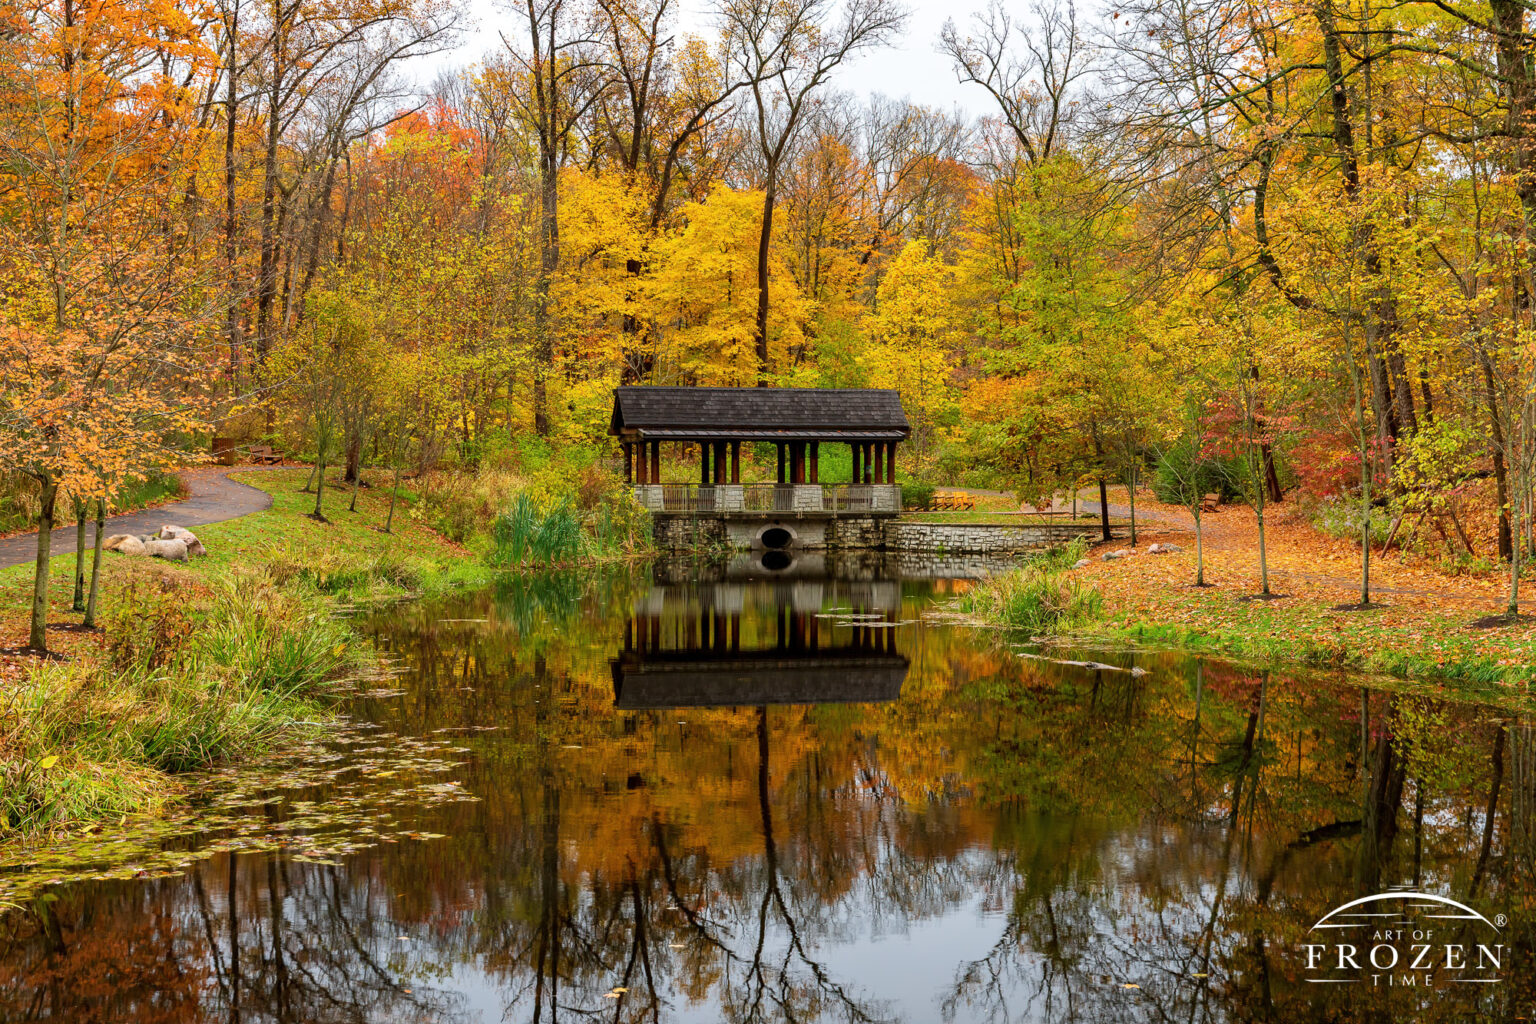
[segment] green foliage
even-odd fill
[[[1158,500],[1164,503],[1189,506],[1206,494],[1219,493],[1225,502],[1238,496],[1238,488],[1235,482],[1240,472],[1238,460],[1200,453],[1187,439],[1181,439],[1163,452],[1156,465],[1152,479],[1152,489]]]
[[[1384,544],[1390,534],[1395,516],[1391,509],[1373,506],[1363,514],[1358,499],[1329,498],[1318,502],[1311,512],[1311,520],[1319,530],[1338,539],[1357,544],[1360,540],[1364,518],[1368,517],[1371,543]]]
[[[925,509],[930,505],[935,489],[933,484],[908,480],[900,482],[903,509]]]
[[[551,509],[541,509],[530,495],[525,492],[517,495],[511,507],[497,518],[492,527],[493,548],[489,556],[491,564],[502,568],[527,566],[531,564],[562,565],[574,562],[585,552],[585,541],[580,518],[571,503],[563,502]]]
[[[856,324],[845,319],[834,317],[824,317],[817,326],[815,337],[816,368],[819,374],[817,386],[831,388],[857,388],[869,386],[870,370],[858,359],[868,343]]]
[[[1032,636],[1046,636],[1065,632],[1099,618],[1103,611],[1102,597],[1097,590],[1065,574],[1066,570],[1083,556],[1087,544],[1079,537],[1066,546],[1050,550],[1012,571],[987,580],[971,591],[962,602],[962,608],[987,620]]]

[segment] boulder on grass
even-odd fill
[[[1075,570],[1087,567],[1090,563],[1089,559],[1085,558],[1081,558],[1070,567]]]
[[[177,539],[162,539],[152,538],[144,544],[145,552],[151,556],[169,560],[185,562],[188,558],[188,548],[184,541]]]
[[[159,539],[174,540],[180,540],[186,544],[189,557],[201,557],[207,555],[206,548],[192,532],[182,527],[173,525],[163,525],[158,535]]]
[[[138,537],[131,535],[114,535],[106,538],[103,542],[103,551],[114,551],[128,555],[142,555],[146,554],[144,542]]]

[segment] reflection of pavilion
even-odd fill
[[[721,584],[684,588],[657,587],[637,605],[625,626],[624,649],[611,662],[617,708],[628,709],[890,701],[897,699],[910,662],[896,647],[901,593],[877,585],[860,587],[850,594],[852,612],[821,615],[823,589],[819,584]]]

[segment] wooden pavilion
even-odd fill
[[[777,455],[777,483],[781,485],[822,485],[819,462],[822,443],[848,443],[853,455],[850,484],[882,485],[895,483],[897,444],[911,434],[897,391],[878,389],[835,389],[624,386],[615,389],[609,433],[618,437],[624,456],[627,481],[638,486],[658,485],[662,483],[661,444],[667,442],[698,447],[701,485],[741,485],[740,456],[742,443],[773,442]]]

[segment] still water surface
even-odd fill
[[[754,574],[742,566],[708,581],[660,569],[653,578],[560,579],[387,611],[371,627],[403,671],[390,687],[358,699],[351,713],[388,734],[457,743],[452,779],[473,799],[398,808],[399,824],[417,834],[335,856],[307,855],[301,838],[284,851],[215,855],[175,877],[62,885],[0,925],[0,1019],[84,1022],[771,1021],[832,1022],[1510,1020],[1532,1015],[1536,735],[1508,712],[1371,688],[1343,677],[1296,677],[1185,657],[1095,653],[1051,662],[935,613],[963,582]],[[1447,970],[1408,989],[1358,972],[1308,972],[1302,944],[1320,941],[1310,927],[1335,906],[1397,885],[1453,897],[1491,922],[1448,921],[1434,940],[1481,942],[1496,918],[1502,961],[1486,983],[1463,985]],[[276,788],[257,812],[279,825],[335,796]]]

